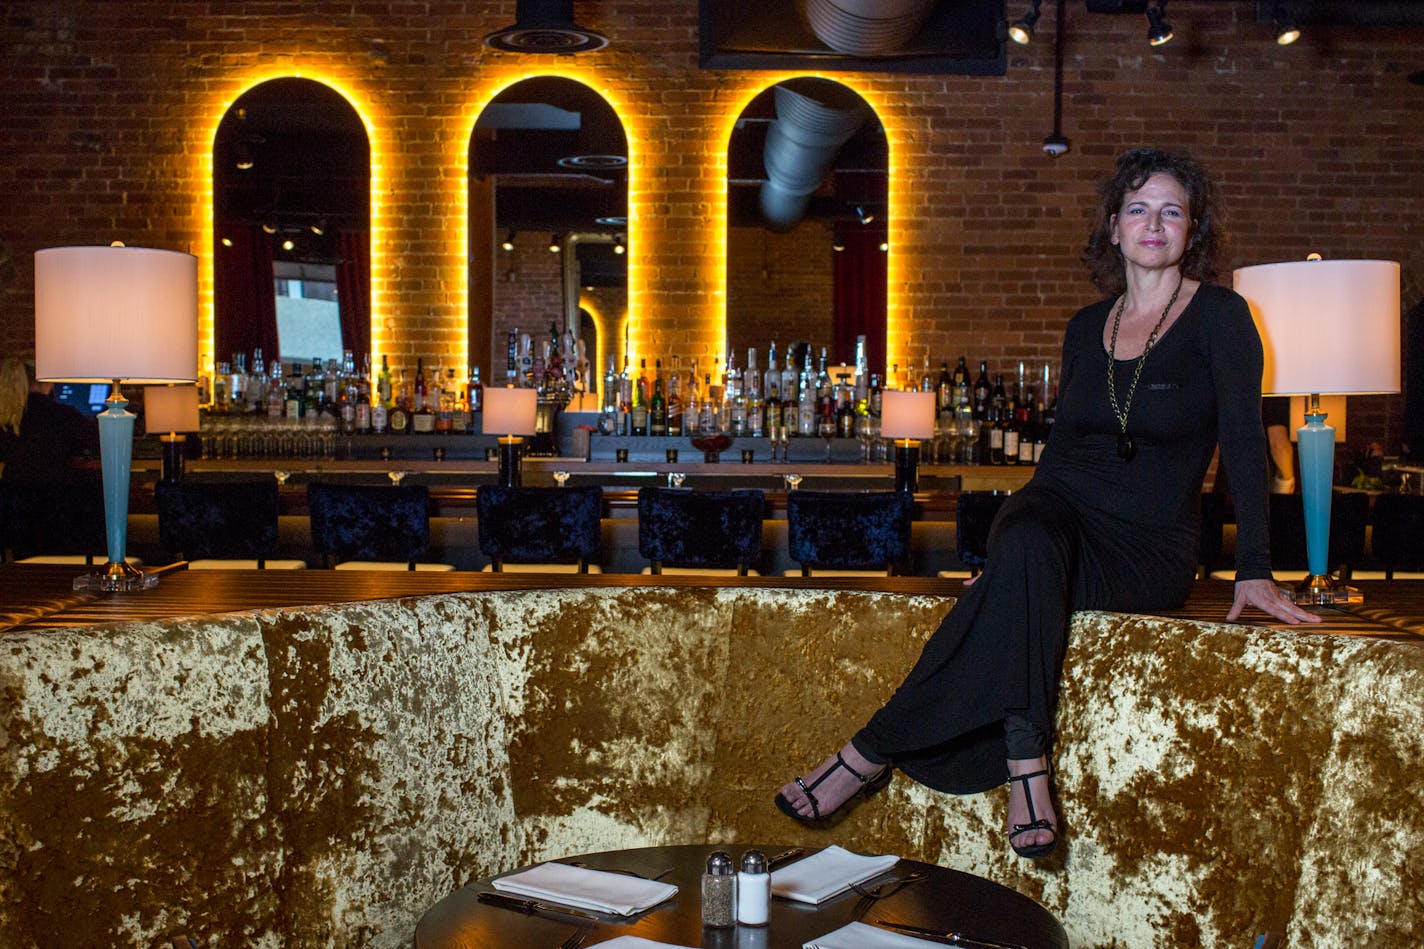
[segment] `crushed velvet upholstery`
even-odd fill
[[[982,491],[968,491],[959,493],[956,502],[956,552],[961,562],[970,568],[972,573],[978,573],[985,563],[989,533],[994,519],[1007,497],[1006,493]]]
[[[206,946],[406,946],[424,909],[463,884],[534,860],[639,845],[767,841],[901,854],[982,875],[1033,896],[1063,921],[1075,949],[1243,948],[1258,931],[1281,930],[1292,949],[1415,947],[1424,928],[1424,800],[1416,788],[1424,743],[1424,643],[1097,613],[1075,615],[1066,653],[1055,758],[1064,846],[1043,862],[1016,859],[1003,842],[1007,789],[959,798],[898,779],[829,833],[789,823],[770,803],[776,786],[834,749],[895,686],[951,603],[949,598],[800,588],[647,586],[462,593],[85,628],[0,633],[0,931],[5,945],[149,946],[178,931]]]
[[[1369,496],[1361,492],[1337,492],[1332,493],[1331,504],[1327,569],[1334,570],[1342,565],[1359,566],[1365,551],[1366,528],[1369,514]],[[1308,556],[1302,500],[1299,495],[1273,493],[1270,497],[1269,518],[1272,568],[1279,570],[1308,568]]]
[[[598,560],[601,544],[601,521],[603,510],[602,486],[562,487],[512,487],[497,485],[481,485],[477,491],[478,539],[480,550],[489,557],[497,570],[505,563],[593,563]]]
[[[638,547],[641,556],[651,563],[656,573],[663,565],[685,567],[736,567],[743,571],[755,567],[761,555],[763,518],[765,509],[764,495],[758,490],[700,491],[686,489],[643,487],[638,492]]]
[[[278,536],[278,486],[273,479],[249,482],[158,482],[155,486],[159,538],[167,552],[176,558],[194,560],[211,558],[264,561],[276,551]]]
[[[1371,552],[1384,568],[1387,577],[1392,577],[1394,570],[1417,571],[1424,570],[1424,495],[1383,494],[1374,499],[1371,516],[1373,523],[1371,535]]]
[[[311,482],[307,487],[311,536],[314,549],[327,563],[353,560],[407,563],[411,568],[426,555],[429,545],[429,490],[423,485],[380,486],[346,485]]]
[[[40,482],[0,481],[0,518],[4,524],[4,544],[16,560],[37,555],[63,555],[100,556],[100,562],[106,559],[107,541],[102,480],[98,475],[84,475],[68,481]]]
[[[788,545],[791,559],[808,568],[849,569],[882,568],[891,570],[909,560],[914,501],[911,492],[897,491],[862,492],[797,490],[786,494]]]

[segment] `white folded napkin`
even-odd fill
[[[819,949],[923,949],[942,946],[942,943],[889,931],[858,922],[852,922],[828,934],[809,941],[803,946],[813,946]]]
[[[520,896],[601,912],[622,915],[636,914],[665,901],[678,892],[677,885],[644,879],[625,874],[571,866],[555,862],[542,864],[492,881],[494,889]]]
[[[867,856],[853,853],[837,845],[831,845],[816,854],[772,872],[771,881],[773,895],[801,902],[818,904],[884,872],[896,864],[900,858],[894,855]]]
[[[649,947],[660,947],[660,949],[694,949],[694,947],[686,947],[679,944],[668,944],[636,936],[624,935],[598,944],[603,949],[649,949]]]

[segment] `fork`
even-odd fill
[[[586,931],[582,929],[578,929],[573,932],[559,945],[558,949],[578,949],[582,944],[586,936]]]
[[[591,868],[589,869],[600,869],[604,872],[616,873],[631,876],[640,879],[652,881],[659,881],[663,877],[672,872],[675,868],[669,867],[651,876],[645,876],[635,871],[624,869],[617,869]],[[589,868],[588,865],[580,861],[565,861],[565,865],[574,867],[585,868]]]

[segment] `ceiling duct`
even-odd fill
[[[820,41],[833,50],[849,56],[872,57],[895,53],[913,37],[933,11],[936,0],[796,0],[797,9]]]
[[[596,51],[608,45],[607,38],[578,26],[573,20],[573,0],[516,0],[516,23],[492,33],[484,38],[485,45],[503,51],[523,53],[544,53],[567,54]]]
[[[768,128],[763,158],[767,179],[760,188],[760,205],[766,224],[775,231],[789,231],[803,218],[812,194],[819,188],[841,147],[854,135],[870,114],[868,106],[857,94],[836,82],[815,78],[800,78],[783,82],[774,88],[777,119]]]

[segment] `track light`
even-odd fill
[[[562,249],[562,240],[561,235],[552,233],[548,247],[549,253],[560,253]]]
[[[875,217],[873,213],[869,213],[861,206],[857,204],[855,211],[860,224],[867,225],[874,221]]]
[[[626,251],[626,247],[623,235],[618,235],[615,240],[613,248],[613,252],[617,255],[623,255]]]
[[[326,233],[327,221],[323,216],[309,226],[311,233],[316,236],[322,236]]]
[[[1161,46],[1173,39],[1174,35],[1171,25],[1164,19],[1164,12],[1166,0],[1160,0],[1156,4],[1147,8],[1146,13],[1149,21],[1148,42],[1153,47]]]
[[[1284,4],[1276,3],[1273,12],[1273,17],[1276,27],[1275,39],[1278,45],[1286,46],[1291,44],[1300,38],[1301,33],[1290,14],[1286,10]]]
[[[1032,0],[1030,8],[1019,20],[1013,22],[1008,28],[1008,34],[1010,39],[1018,45],[1028,45],[1032,38],[1035,26],[1041,14],[1040,8],[1042,0]]]
[[[249,170],[253,168],[255,163],[251,147],[247,142],[238,142],[234,150],[234,164],[237,170]]]
[[[501,243],[501,248],[506,252],[512,252],[515,247],[516,230],[510,228],[505,238]]]
[[[283,250],[290,252],[294,250],[295,246],[295,242],[289,238],[282,241],[282,246]]]
[[[274,235],[278,232],[279,228],[276,222],[270,219],[265,221],[260,225],[263,232],[269,235]]]
[[[838,253],[844,252],[846,248],[845,244],[841,239],[837,238],[833,239],[832,248],[833,252]]]

